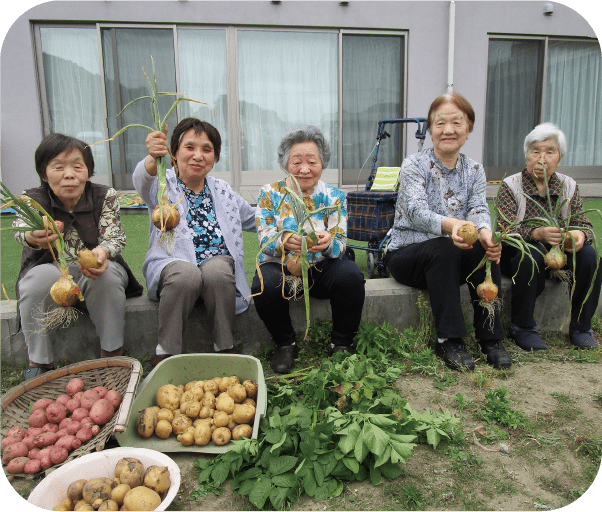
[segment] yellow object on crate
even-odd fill
[[[372,191],[389,191],[393,192],[398,190],[399,184],[400,167],[378,167],[375,176],[373,183],[370,189]]]

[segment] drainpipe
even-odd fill
[[[455,1],[450,1],[449,22],[449,30],[448,53],[448,69],[447,88],[447,92],[449,93],[453,92],[454,59],[454,51],[455,29]]]

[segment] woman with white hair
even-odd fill
[[[340,206],[341,216],[335,209],[312,214],[311,221],[318,237],[318,243],[308,249],[309,273],[309,290],[303,291],[315,297],[330,299],[333,327],[328,350],[330,354],[340,351],[353,351],[353,340],[360,323],[365,294],[363,274],[354,261],[342,258],[345,252],[346,238],[346,212],[343,192],[321,180],[322,170],[328,166],[331,150],[321,131],[313,125],[294,129],[285,135],[278,148],[278,164],[295,178],[298,188],[291,176],[261,188],[256,211],[256,222],[259,241],[262,245],[271,237],[284,229],[298,230],[285,187],[298,191],[310,211],[315,211],[323,207]],[[290,273],[286,265],[282,266],[282,251],[288,257],[301,252],[302,238],[294,233],[287,238],[282,236],[264,248],[259,260],[263,283],[263,290],[258,274],[254,277],[252,288],[256,310],[271,335],[276,347],[271,360],[271,368],[278,373],[287,373],[292,370],[298,351],[295,332],[291,322],[288,297],[295,295],[289,280]]]
[[[523,171],[506,178],[502,182],[499,197],[500,225],[504,228],[509,227],[503,216],[510,222],[541,216],[541,210],[533,201],[548,209],[546,182],[549,190],[551,204],[554,212],[557,204],[566,202],[559,212],[559,220],[584,210],[575,179],[556,171],[567,150],[566,137],[560,129],[551,123],[543,123],[534,128],[525,138],[524,147],[526,167]],[[536,299],[544,290],[547,273],[542,254],[532,249],[531,254],[538,266],[533,270],[531,260],[524,258],[521,264],[521,252],[505,245],[501,260],[502,274],[515,277],[512,284],[511,325],[510,336],[522,350],[545,350],[547,346],[537,331],[533,315]],[[601,275],[600,270],[596,271],[598,256],[591,245],[592,237],[590,230],[571,229],[574,241],[567,235],[563,249],[565,253],[576,253],[576,263],[574,269],[572,254],[567,257],[566,269],[574,273],[575,285],[571,305],[571,319],[569,327],[570,342],[578,348],[594,348],[596,344],[591,327],[591,319],[596,310],[600,292]],[[562,242],[562,233],[559,228],[544,226],[534,228],[519,223],[512,229],[544,254]],[[592,228],[591,224],[584,214],[571,219],[570,226]],[[594,285],[589,298],[584,301],[593,280]],[[528,200],[521,191],[533,200]]]

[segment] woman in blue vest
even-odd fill
[[[546,180],[550,195],[550,199],[554,212],[558,203],[566,202],[559,212],[559,220],[584,210],[576,180],[556,171],[567,150],[566,137],[560,129],[551,123],[543,123],[534,128],[525,138],[524,147],[526,167],[523,171],[506,178],[502,183],[499,196],[500,211],[509,222],[543,216],[536,202],[547,210]],[[596,310],[600,293],[601,273],[597,266],[598,258],[592,244],[591,223],[584,214],[571,219],[570,225],[589,229],[571,229],[574,240],[568,235],[565,240],[563,249],[568,263],[563,269],[574,273],[575,287],[572,298],[569,331],[570,342],[578,348],[594,348],[596,344],[591,327],[591,319]],[[538,265],[532,278],[533,265],[526,257],[520,265],[521,252],[511,247],[504,247],[501,260],[501,272],[508,276],[515,276],[511,291],[512,299],[510,336],[519,347],[525,350],[545,350],[547,346],[537,331],[533,315],[537,297],[543,292],[548,274],[542,254],[532,249],[531,253]],[[542,226],[534,228],[519,223],[513,230],[545,254],[554,246],[561,244],[563,234],[558,227]],[[584,301],[592,281],[594,285],[589,298]],[[508,225],[500,216],[500,223],[504,228]],[[573,269],[573,251],[576,257],[576,264]],[[527,199],[523,193],[529,196],[532,200]]]
[[[141,295],[143,288],[137,281],[120,254],[125,247],[126,237],[120,223],[120,210],[116,191],[112,188],[89,181],[94,172],[94,161],[90,147],[85,142],[55,132],[44,139],[35,151],[35,165],[41,181],[41,186],[24,191],[27,196],[37,201],[62,228],[65,245],[65,255],[70,273],[85,297],[84,305],[87,309],[100,339],[100,357],[121,356],[123,352],[126,297]],[[40,313],[56,307],[49,295],[50,287],[60,278],[60,272],[48,247],[59,237],[55,234],[48,235],[44,230],[15,232],[15,239],[23,245],[22,262],[17,284],[18,311],[28,351],[29,365],[24,374],[24,380],[28,380],[54,368],[54,351],[51,333],[44,328]],[[99,268],[82,269],[78,262],[78,251],[89,248],[96,257]]]

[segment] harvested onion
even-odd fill
[[[61,277],[53,284],[50,290],[50,295],[56,304],[63,307],[71,307],[77,300],[84,299],[77,284],[73,281],[72,276],[68,273],[62,273]]]
[[[490,303],[497,297],[498,293],[498,288],[492,280],[491,275],[487,274],[483,282],[477,286],[477,293],[481,300],[486,303]]]
[[[544,257],[544,262],[547,268],[554,270],[562,269],[566,264],[566,257],[564,253],[560,249],[560,245],[554,245],[550,250]]]
[[[165,203],[161,203],[153,210],[152,217],[152,221],[155,226],[162,231],[169,231],[174,229],[178,224],[180,220],[180,214],[176,207]]]

